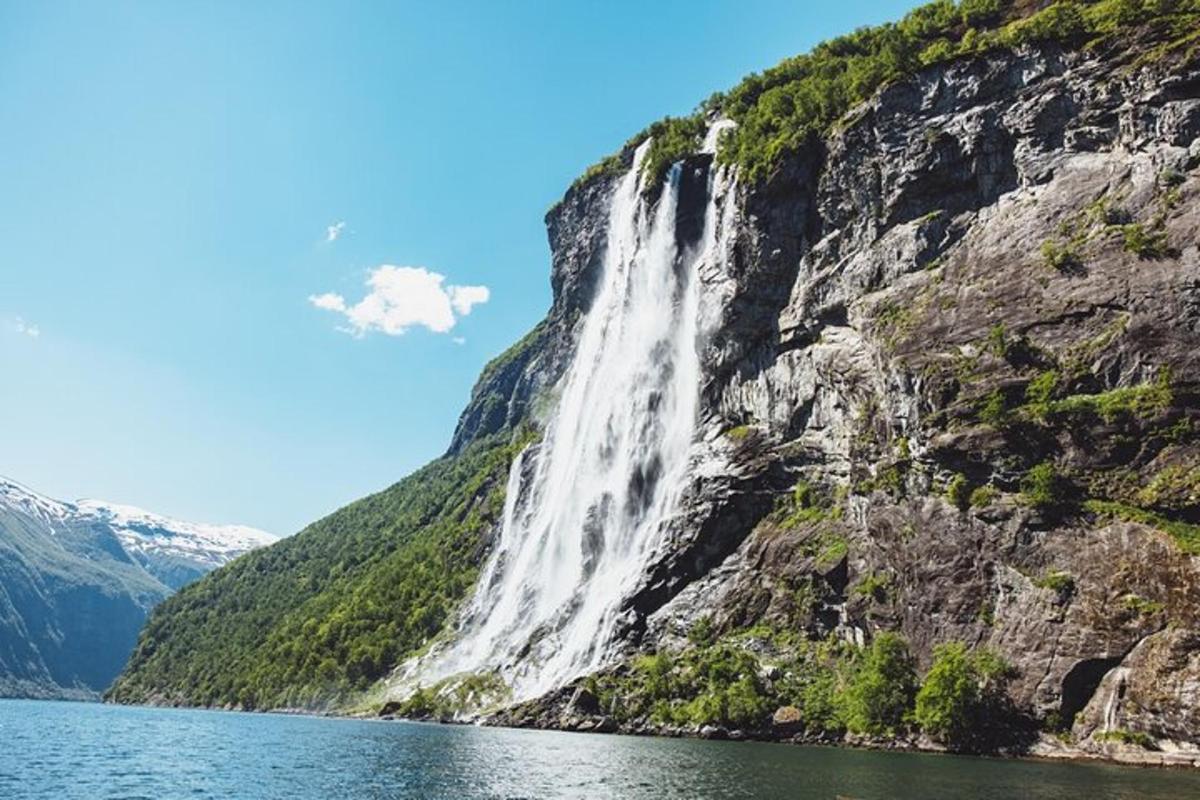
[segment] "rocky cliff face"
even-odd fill
[[[1200,63],[1194,55],[1149,59],[1131,51],[1068,51],[1048,45],[942,64],[883,90],[819,145],[791,157],[765,183],[739,186],[736,258],[701,276],[706,332],[702,345],[704,443],[670,541],[630,601],[626,637],[630,654],[681,645],[701,618],[719,634],[766,623],[860,643],[891,630],[907,638],[923,670],[940,642],[991,647],[1016,668],[1009,694],[1022,711],[1081,750],[1137,759],[1200,759],[1200,380]],[[530,418],[562,374],[601,262],[610,177],[575,186],[547,219],[554,256],[554,306],[543,324],[485,373],[459,426],[453,449]],[[568,690],[504,719],[522,724],[594,726]],[[677,230],[685,237],[697,212],[684,181]],[[684,173],[700,186],[713,157],[699,154],[684,161]],[[1135,752],[1127,742],[1149,738],[1160,753]]]

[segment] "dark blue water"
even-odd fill
[[[819,798],[950,798],[1066,800],[1200,798],[1200,775],[1187,772],[794,747],[783,745],[676,740],[212,712],[118,707],[87,704],[0,700],[0,798],[88,798],[232,798],[238,800],[341,798]]]

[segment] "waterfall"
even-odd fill
[[[1119,729],[1119,714],[1121,701],[1124,696],[1130,669],[1124,666],[1120,666],[1115,669],[1104,683],[1109,683],[1109,695],[1106,701],[1103,715],[1102,732],[1108,733]]]
[[[511,685],[515,700],[536,696],[611,661],[623,604],[664,542],[667,520],[678,507],[697,430],[700,372],[697,344],[699,334],[699,269],[724,255],[729,215],[718,210],[717,188],[726,188],[723,169],[711,180],[703,234],[698,246],[679,248],[675,230],[681,166],[671,168],[656,205],[644,200],[640,167],[650,142],[637,149],[631,170],[620,180],[611,197],[602,273],[592,305],[583,320],[573,359],[557,389],[558,401],[541,440],[518,456],[510,472],[501,533],[461,620],[454,640],[415,669],[419,680],[426,684],[455,674],[494,669]]]

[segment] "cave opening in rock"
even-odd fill
[[[1120,663],[1121,657],[1108,658],[1086,659],[1075,664],[1064,677],[1062,682],[1061,725],[1064,729],[1070,728],[1077,714],[1083,710],[1094,695],[1105,675]]]

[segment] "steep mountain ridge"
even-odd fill
[[[608,667],[493,718],[504,723],[595,730],[740,732],[774,738],[903,737],[911,712],[934,743],[965,749],[996,747],[1192,763],[1199,759],[1195,695],[1200,688],[1200,606],[1197,403],[1200,380],[1200,64],[1185,32],[1138,16],[1090,44],[1069,9],[1120,10],[1109,3],[1050,5],[1065,28],[938,58],[895,78],[819,136],[809,133],[778,149],[768,170],[703,150],[690,128],[667,162],[679,164],[674,229],[685,245],[698,238],[718,163],[738,171],[734,238],[729,255],[701,267],[700,427],[683,501],[664,521],[669,544],[646,562],[640,585],[623,600],[621,646]],[[544,322],[483,372],[439,472],[484,449],[497,455],[448,501],[427,497],[433,486],[421,473],[310,528],[305,552],[288,542],[196,584],[154,617],[114,698],[258,707],[347,702],[412,654],[437,643],[498,533],[506,466],[553,406],[604,269],[611,198],[634,156],[630,146],[577,183],[549,215],[554,303]],[[385,554],[318,582],[311,605],[271,612],[265,635],[223,615],[237,639],[225,642],[202,615],[224,605],[222,585],[253,586],[255,568],[276,582],[322,573],[331,537],[354,533]],[[946,734],[914,682],[952,660],[954,644],[1002,662],[977,689],[1003,708],[1002,727],[968,741]],[[430,525],[456,524],[454,575],[418,635],[388,636],[423,605],[381,605],[377,565],[428,555]],[[484,675],[389,701],[386,712],[447,717],[503,702],[504,691]],[[897,640],[912,658],[894,717],[884,720],[855,687]],[[215,692],[190,682],[185,665],[258,663],[268,652],[295,660],[291,673],[230,669]],[[418,498],[444,511],[372,520],[367,510],[402,507]],[[351,675],[342,666],[375,640],[393,648]],[[1176,3],[1185,31],[1199,10]],[[658,186],[653,147],[645,185]],[[969,4],[1036,11],[1035,4]],[[320,600],[350,590],[355,601]],[[649,134],[671,142],[669,125]]]
[[[218,525],[180,521],[131,506],[95,500],[80,500],[75,505],[75,512],[80,520],[105,526],[114,532],[130,556],[162,583],[175,590],[246,552],[275,542],[278,537],[248,526],[238,525]]]
[[[148,611],[178,587],[251,548],[274,541],[274,537],[251,528],[196,525],[97,501],[67,503],[51,499],[8,479],[0,478],[0,631],[0,696],[97,697],[123,668]]]

